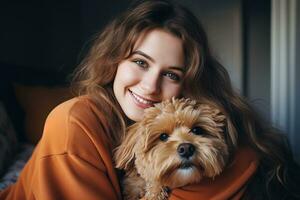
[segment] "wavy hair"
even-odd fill
[[[79,95],[89,95],[106,114],[109,123],[113,125],[110,137],[114,144],[118,144],[121,135],[125,133],[126,126],[125,117],[112,92],[112,87],[118,64],[123,60],[131,56],[135,43],[140,36],[154,29],[161,29],[174,35],[182,40],[184,50],[186,71],[183,82],[183,96],[198,100],[212,101],[220,107],[232,122],[239,136],[239,143],[248,143],[256,152],[260,159],[259,169],[248,187],[244,199],[256,199],[260,197],[264,199],[275,199],[292,198],[300,194],[295,187],[295,182],[299,183],[299,167],[293,160],[292,154],[284,136],[278,133],[271,128],[265,126],[263,122],[250,106],[247,101],[233,90],[229,76],[225,68],[213,58],[210,52],[206,34],[199,21],[189,10],[182,6],[167,0],[144,0],[133,3],[130,8],[106,26],[104,30],[97,36],[88,54],[75,72],[74,83]]]

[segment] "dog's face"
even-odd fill
[[[213,177],[219,174],[224,168],[229,157],[229,150],[228,139],[230,137],[231,143],[235,144],[235,137],[231,135],[227,138],[225,129],[226,125],[226,120],[224,115],[217,109],[207,104],[198,104],[194,101],[183,99],[177,100],[172,98],[172,100],[158,104],[154,107],[145,110],[145,115],[142,121],[138,122],[128,129],[128,136],[130,139],[126,141],[125,146],[130,146],[131,151],[126,152],[133,154],[129,162],[134,162],[138,172],[147,181],[157,181],[166,186],[171,188],[178,187],[192,183],[198,182],[204,177]]]

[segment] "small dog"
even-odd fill
[[[235,133],[229,131],[228,122],[225,117],[215,105],[202,103],[187,99],[173,99],[158,104],[145,110],[144,118],[138,122],[129,127],[126,135],[121,145],[116,149],[115,154],[116,167],[125,170],[125,176],[122,183],[123,189],[124,199],[131,200],[135,200],[143,197],[148,200],[160,200],[167,199],[169,190],[175,188],[194,183],[200,182],[203,177],[208,177],[212,178],[221,173],[229,159],[231,151],[235,147],[237,138]]]

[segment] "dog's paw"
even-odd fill
[[[170,189],[167,187],[163,187],[160,194],[157,199],[160,200],[167,200],[170,192]]]
[[[167,187],[162,187],[156,188],[158,187],[152,187],[151,190],[148,190],[145,195],[144,199],[147,200],[167,200],[170,192],[170,189]]]

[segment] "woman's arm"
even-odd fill
[[[32,187],[35,199],[47,200],[60,199],[68,200],[83,199],[96,200],[118,199],[119,197],[118,193],[114,189],[113,185],[105,170],[105,166],[99,167],[99,165],[95,166],[79,156],[66,153],[65,154],[49,156],[42,158],[38,161],[39,165],[37,169],[37,175]]]
[[[100,118],[101,113],[91,109],[89,102],[74,100],[65,103],[56,108],[48,117],[45,126],[43,136],[29,164],[26,168],[23,176],[26,183],[35,199],[45,200],[62,199],[66,200],[87,199],[92,200],[121,199],[120,189],[116,173],[113,166],[111,153],[110,144],[106,137],[107,131]],[[31,174],[25,171],[31,171]],[[32,178],[26,176],[32,176]]]

